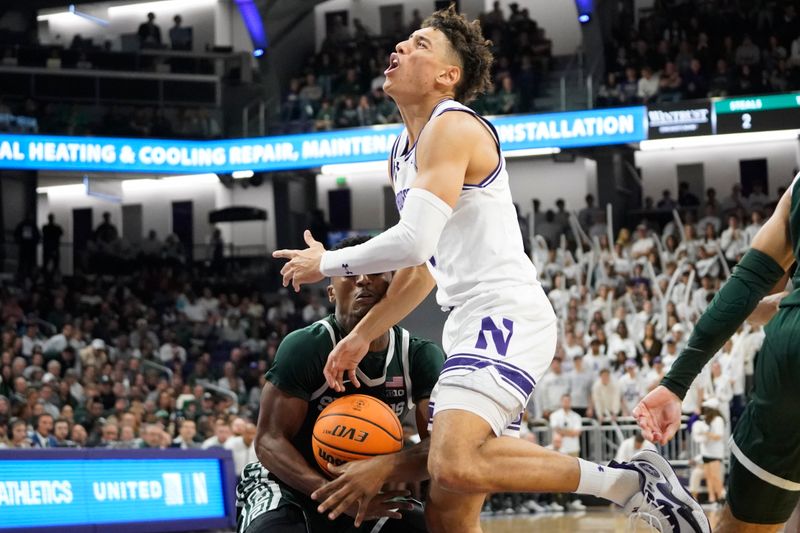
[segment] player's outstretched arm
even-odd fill
[[[486,130],[473,118],[463,113],[447,113],[430,121],[417,143],[417,176],[412,187],[406,195],[399,223],[365,243],[335,251],[325,251],[319,243],[311,243],[306,234],[307,250],[277,250],[272,257],[290,259],[281,271],[285,286],[291,283],[297,292],[302,284],[321,280],[325,276],[343,276],[380,273],[420,265],[432,257],[442,232],[459,198],[473,151],[477,145],[486,139]]]
[[[698,321],[683,351],[661,383],[638,404],[633,413],[642,428],[646,439],[664,444],[673,437],[679,426],[681,413],[680,404],[692,382],[709,360],[757,307],[762,298],[771,292],[782,279],[786,270],[794,261],[789,230],[791,198],[791,187],[781,199],[773,215],[758,232],[753,240],[751,248],[733,270],[731,277],[718,293]]]
[[[415,267],[405,268],[396,273],[385,295],[333,349],[326,363],[324,374],[329,386],[340,392],[344,390],[343,379],[346,371],[350,380],[356,387],[360,386],[355,369],[366,354],[370,343],[402,320],[424,300],[435,285],[435,281],[425,265]]]
[[[429,399],[424,399],[417,404],[416,416],[421,442],[400,452],[375,457],[366,460],[349,462],[341,466],[328,465],[328,470],[335,474],[337,478],[314,492],[311,496],[314,500],[321,502],[318,508],[319,513],[329,512],[329,518],[334,519],[347,509],[356,504],[360,507],[354,524],[358,527],[365,518],[369,502],[377,495],[384,484],[392,482],[409,482],[420,481],[430,478],[427,465],[430,441],[427,429]]]

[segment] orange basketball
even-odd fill
[[[340,465],[350,461],[364,459],[374,456],[398,452],[402,449],[403,435],[402,426],[396,414],[387,404],[373,397],[360,394],[355,394],[340,398],[331,403],[320,413],[313,430],[312,445],[315,458],[319,466],[328,474],[327,464]]]

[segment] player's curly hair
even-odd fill
[[[493,58],[490,48],[493,43],[483,37],[479,20],[469,22],[464,15],[458,13],[453,3],[446,9],[436,11],[421,24],[423,28],[430,27],[441,31],[447,38],[460,59],[462,67],[462,76],[455,88],[455,99],[463,103],[467,103],[473,100],[479,95],[487,91],[492,85],[490,70],[493,62]]]

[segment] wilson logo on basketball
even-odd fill
[[[348,461],[337,458],[330,454],[326,453],[326,451],[320,448],[318,452],[319,457],[325,462],[332,464],[336,466],[340,466]]]
[[[359,430],[342,425],[337,425],[331,430],[324,431],[324,433],[337,437],[344,438],[358,442],[363,442],[369,437],[369,433],[365,431]]]

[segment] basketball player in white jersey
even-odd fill
[[[662,531],[711,531],[701,509],[681,486],[667,461],[653,451],[641,452],[629,464],[606,467],[558,453],[517,438],[522,413],[537,381],[549,367],[556,347],[556,317],[525,252],[509,188],[509,178],[494,127],[459,101],[470,101],[490,83],[491,52],[477,22],[469,23],[452,8],[434,14],[392,53],[383,89],[397,103],[405,128],[392,149],[389,165],[401,219],[397,225],[362,245],[330,253],[306,231],[307,250],[278,250],[273,256],[289,260],[281,271],[285,286],[317,282],[326,277],[399,270],[387,295],[332,352],[325,370],[329,385],[342,390],[345,371],[353,384],[358,384],[355,368],[366,353],[371,338],[402,319],[421,302],[436,283],[438,304],[450,312],[443,334],[443,345],[448,357],[430,400],[433,418],[428,467],[432,482],[425,515],[430,532],[480,533],[479,514],[487,492],[575,492],[603,497],[635,513],[652,515]],[[319,508],[333,518],[357,501],[368,502],[378,489],[365,482],[363,490],[353,485],[325,496]]]

